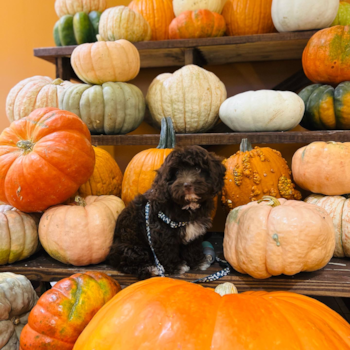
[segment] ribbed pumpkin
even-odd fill
[[[152,40],[165,40],[169,38],[169,26],[174,17],[173,7],[172,0],[134,0],[129,4],[129,8],[142,14],[146,21],[150,24],[152,32]]]
[[[27,117],[13,123],[0,134],[0,201],[7,203],[24,212],[33,212],[42,211],[51,206],[63,202],[72,196],[82,184],[90,178],[94,170],[95,158],[94,151],[91,145],[91,136],[85,124],[73,113],[52,108],[42,108],[34,111]]]
[[[292,170],[295,183],[302,188],[315,193],[327,195],[341,195],[350,193],[350,183],[348,179],[350,178],[350,142],[314,142],[297,150],[292,159]]]
[[[303,52],[302,61],[304,71],[307,77],[314,83],[329,84],[335,86],[342,82],[350,80],[350,51],[346,49],[347,46],[350,39],[350,26],[334,26],[334,27],[323,29],[312,36]]]
[[[162,118],[167,117],[171,117],[176,132],[181,133],[204,132],[210,129],[214,126],[218,119],[220,105],[224,102],[227,96],[226,88],[216,75],[204,69],[194,65],[187,65],[172,74],[168,73],[160,74],[154,79],[149,88],[147,94],[146,99],[154,124],[160,126]]]
[[[151,39],[152,33],[150,25],[141,14],[125,6],[116,6],[118,7],[109,8],[102,14],[99,27],[99,33],[103,41],[113,41],[121,39],[125,39],[131,42],[147,41]]]
[[[350,200],[344,197],[340,196],[327,196],[312,194],[305,199],[305,202],[317,205],[325,209],[332,219],[335,231],[335,244],[334,257],[350,257]]]
[[[350,326],[342,317],[325,305],[314,299],[298,294],[287,292],[250,292],[221,296],[212,289],[184,281],[167,278],[153,278],[131,285],[122,291],[96,315],[83,332],[76,343],[74,350],[133,350],[137,349],[148,350],[203,349],[220,350],[295,350],[303,349],[314,350],[348,350],[350,346]]]
[[[61,17],[65,15],[74,15],[79,12],[84,12],[88,14],[93,11],[98,11],[102,12],[106,9],[107,5],[106,0],[55,0],[55,10],[58,16]]]
[[[140,56],[138,51],[135,46],[126,40],[123,39],[112,42],[108,42],[100,41],[96,43],[79,45],[74,50],[71,56],[71,63],[74,70],[78,77],[83,81],[89,84],[103,84],[107,82],[125,82],[133,79],[138,75],[140,67]]]
[[[323,208],[300,201],[282,199],[266,196],[261,200],[233,209],[228,215],[225,228],[223,248],[225,258],[235,270],[241,273],[250,275],[255,278],[262,279],[283,274],[288,275],[293,275],[303,271],[311,272],[323,268],[332,258],[335,246],[335,232],[331,218]]]
[[[228,0],[225,5],[222,11],[222,15],[225,19],[227,28],[226,32],[228,36],[261,34],[275,32],[271,14],[272,0]]]
[[[109,195],[113,195],[119,197],[121,196],[122,182],[123,176],[121,171],[118,165],[112,156],[108,152],[101,148],[94,147],[95,155],[95,166],[93,174],[87,182],[81,186],[78,191],[78,195],[82,197],[86,197],[91,195],[96,196]]]
[[[203,9],[207,9],[207,10],[221,14],[223,7],[225,4],[227,0],[173,0],[173,5],[175,16],[178,17],[182,13],[188,11],[193,11]]]
[[[0,212],[0,265],[9,264],[28,258],[37,251],[39,243],[38,234],[38,228],[39,220],[34,216],[24,213],[14,208],[12,209]]]
[[[68,278],[63,279],[57,283],[40,297],[37,304],[32,310],[29,316],[28,323],[23,330],[20,339],[21,350],[34,350],[48,349],[71,350],[80,334],[99,310],[121,290],[120,284],[107,275],[101,272],[88,272],[75,274]]]
[[[75,84],[65,90],[61,100],[60,107],[61,109],[70,111],[80,117],[84,122],[92,134],[104,134],[111,135],[128,133],[136,129],[143,121],[146,107],[145,99],[141,90],[137,87],[131,84],[123,83],[114,83],[108,82],[101,85],[95,85]]]
[[[345,1],[341,1],[339,4],[339,8],[336,17],[331,25],[331,26],[340,25],[344,25],[342,26],[349,25],[350,25],[350,3]]]
[[[305,105],[305,112],[300,125],[309,130],[346,130],[350,129],[350,82],[345,82],[338,85],[335,89],[329,85],[314,84],[307,87],[300,92],[299,95],[303,100]]]
[[[169,35],[170,39],[182,39],[195,38],[218,37],[225,35],[226,25],[224,18],[219,14],[210,11],[205,9],[200,9],[202,10],[188,11],[184,12],[179,16],[174,19],[171,23],[169,29]]]
[[[262,198],[264,196],[269,195],[277,198],[296,199],[301,199],[301,195],[299,191],[295,190],[295,186],[291,180],[291,172],[285,160],[279,151],[267,147],[261,148],[257,147],[253,148],[247,139],[243,139],[240,146],[240,151],[224,161],[226,168],[225,184],[223,190],[222,203],[229,209],[237,207]]]
[[[125,206],[122,200],[115,196],[89,196],[84,199],[77,196],[75,202],[68,205],[60,205],[52,207],[46,210],[40,221],[39,228],[39,236],[41,244],[48,254],[55,259],[66,264],[71,264],[77,266],[84,266],[92,264],[97,264],[105,260],[113,240],[115,226],[117,218]]]
[[[59,102],[65,88],[73,85],[72,83],[58,79],[52,80],[51,78],[43,76],[34,76],[21,81],[11,89],[7,97],[6,104],[6,114],[10,122],[26,117],[33,111],[39,108],[50,107],[59,108]]]
[[[30,281],[24,276],[7,272],[9,273],[0,273],[0,350],[19,350],[19,339],[22,329],[27,322],[29,313],[36,303],[38,298],[36,293]]]
[[[129,163],[124,173],[122,188],[122,199],[127,206],[138,194],[143,194],[150,189],[156,176],[156,172],[161,166],[168,155],[172,152],[175,145],[175,136],[172,123],[170,118],[163,118],[159,143],[158,147],[145,150],[135,155]]]

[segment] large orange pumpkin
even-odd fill
[[[303,68],[306,75],[310,80],[316,83],[335,85],[337,85],[342,82],[350,80],[350,53],[347,49],[347,46],[350,39],[350,26],[334,26],[334,27],[323,29],[312,36],[304,50],[302,58]]]
[[[137,12],[141,13],[146,20],[150,24],[152,32],[152,40],[164,40],[169,39],[169,26],[175,16],[174,14],[172,0],[134,0],[129,4],[129,8]]]
[[[308,297],[288,292],[249,292],[221,296],[212,289],[183,281],[167,278],[153,278],[135,284],[123,290],[101,309],[89,324],[76,342],[74,350],[173,350],[177,349],[190,350],[298,350],[302,349],[313,350],[350,350],[350,326],[342,317],[322,303]]]
[[[204,9],[194,11],[188,11],[184,12],[173,20],[170,25],[169,29],[169,33],[170,39],[182,39],[195,38],[218,37],[225,35],[226,25],[224,18],[220,14]]]
[[[227,28],[226,32],[228,36],[243,35],[251,35],[256,34],[271,33],[276,31],[272,19],[271,10],[272,4],[272,0],[228,0],[223,8],[222,15],[225,19]]]
[[[121,289],[120,285],[110,277],[101,272],[86,272],[76,274],[62,280],[55,284],[54,287],[43,294],[29,315],[28,323],[24,328],[21,334],[20,341],[20,350],[42,350],[47,349],[56,350],[71,350],[80,334],[103,305],[104,305],[118,293]]]
[[[42,108],[34,111],[27,117],[14,122],[0,134],[0,201],[8,203],[21,211],[28,212],[42,211],[51,206],[65,201],[77,191],[79,187],[89,179],[93,172],[95,161],[94,151],[91,145],[91,137],[87,126],[73,113],[52,108]]]
[[[264,196],[269,195],[277,198],[296,199],[301,199],[301,195],[299,191],[295,190],[295,186],[291,180],[291,172],[285,160],[279,151],[267,147],[263,148],[255,147],[254,150],[247,139],[243,139],[240,146],[240,151],[224,161],[226,168],[225,184],[222,193],[222,203],[229,209],[260,199]]]

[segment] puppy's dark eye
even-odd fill
[[[200,173],[201,171],[202,170],[198,167],[195,168],[196,172]]]

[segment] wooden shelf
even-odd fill
[[[316,141],[327,141],[350,142],[350,131],[346,130],[335,130],[333,131],[313,131],[291,132],[267,132],[245,133],[212,133],[190,134],[176,134],[176,145],[228,145],[239,144],[243,138],[248,138],[252,144],[289,143],[308,143]],[[92,136],[92,143],[95,145],[157,145],[159,141],[159,134],[147,134],[145,135],[108,135]]]
[[[202,284],[207,287],[214,287],[220,283],[231,282],[235,284],[239,292],[251,290],[259,290],[274,291],[285,290],[307,295],[341,297],[350,297],[350,260],[342,259],[332,259],[331,263],[321,270],[311,273],[301,273],[294,276],[282,276],[274,277],[264,280],[258,280],[234,271],[229,275],[218,281]],[[117,280],[123,287],[137,282],[136,278],[130,275],[123,275],[116,271],[110,266],[105,264],[101,264],[87,267],[78,267],[68,266],[58,262],[51,258],[45,253],[41,252],[30,258],[22,262],[11,265],[0,266],[0,272],[11,272],[24,275],[29,279],[33,281],[56,281],[69,276],[75,273],[91,270],[104,272]],[[198,278],[206,276],[221,269],[220,265],[216,264],[206,271],[191,271],[184,275],[171,277],[182,279],[190,282]]]

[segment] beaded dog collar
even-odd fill
[[[169,225],[170,225],[171,228],[176,228],[183,227],[187,225],[187,222],[175,222],[173,221],[163,213],[164,212],[159,211],[158,216],[162,221]]]

